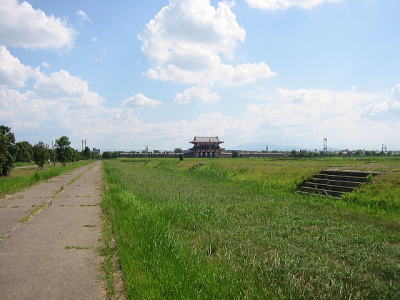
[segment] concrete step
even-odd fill
[[[304,192],[310,194],[315,194],[319,195],[330,196],[340,198],[343,193],[343,192],[338,191],[326,190],[315,188],[310,187],[302,186],[299,191],[302,192]]]
[[[368,181],[369,175],[375,175],[378,173],[373,173],[358,171],[330,170],[323,170],[318,174],[314,175],[313,178],[303,182],[298,188],[299,193],[307,194],[326,195],[334,197],[341,197],[344,193],[348,193],[359,187],[363,183]]]
[[[368,180],[368,177],[350,176],[336,175],[320,174],[322,173],[314,175],[314,178],[331,180],[342,181],[349,181],[356,182],[360,183],[365,182]]]
[[[307,187],[324,190],[333,191],[346,192],[350,192],[354,190],[354,187],[344,186],[327,184],[323,184],[311,182],[307,181],[308,182],[303,183],[302,187]]]
[[[324,170],[319,173],[321,174],[332,175],[343,176],[362,177],[367,177],[372,172],[355,171],[337,170]]]
[[[363,182],[349,181],[345,181],[333,180],[317,178],[313,178],[308,181],[309,182],[321,184],[327,184],[331,185],[344,186],[356,188],[360,186],[362,183]]]

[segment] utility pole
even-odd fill
[[[266,145],[266,152],[268,152],[268,145]]]
[[[327,146],[327,138],[324,138],[323,141],[323,151],[326,152],[327,152],[328,147]]]

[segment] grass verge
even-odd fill
[[[19,223],[26,223],[31,221],[34,216],[42,211],[42,210],[50,205],[51,205],[51,201],[50,203],[47,202],[43,202],[43,203],[36,205],[31,209],[27,215],[18,220]]]
[[[298,195],[291,192],[274,188],[262,190],[248,186],[247,181],[225,180],[213,169],[213,176],[197,173],[189,169],[177,172],[174,168],[150,167],[148,162],[135,164],[114,161],[105,163],[107,187],[102,205],[112,224],[124,277],[127,297],[131,299],[331,299],[392,299],[400,297],[400,224],[398,219],[388,218],[385,213],[373,215],[365,211],[366,207],[359,207],[332,199]]]
[[[91,163],[93,161],[82,161],[69,164],[65,167],[61,166],[57,166],[42,170],[39,169],[32,174],[25,175],[16,177],[4,177],[0,178],[0,197],[4,197],[7,193],[8,194],[19,191],[25,188],[39,183],[53,177],[57,176],[61,174]]]
[[[103,272],[103,277],[104,285],[106,292],[106,299],[109,300],[121,299],[125,299],[122,276],[119,262],[118,253],[110,219],[110,216],[108,212],[105,208],[104,200],[101,204],[103,211],[102,235],[103,245],[100,249],[100,254],[103,258],[101,264],[101,268]]]

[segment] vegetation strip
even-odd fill
[[[79,162],[75,162],[65,166],[61,166],[51,167],[47,169],[35,171],[35,173],[17,177],[3,178],[0,179],[0,197],[3,197],[7,194],[13,193],[19,191],[28,187],[39,183],[61,174],[83,166],[88,164],[93,161],[81,161]]]
[[[51,201],[49,202],[44,202],[40,204],[34,206],[32,210],[25,216],[17,221],[20,223],[26,223],[31,221],[34,215],[35,215],[41,212],[42,210],[50,205],[51,205]]]
[[[105,211],[104,211],[103,217],[102,230],[103,246],[99,250],[100,254],[103,258],[101,264],[101,268],[103,272],[103,276],[104,284],[106,291],[106,299],[110,300],[119,299],[125,299],[122,276],[118,256],[117,249],[115,241],[112,230],[112,226],[110,222],[109,217]]]
[[[178,164],[171,160],[153,160],[149,162],[130,164],[116,161],[105,163],[106,179],[108,186],[105,192],[103,208],[111,220],[117,243],[128,298],[201,299],[219,299],[300,298],[315,299],[370,298],[391,299],[399,297],[400,285],[400,259],[398,245],[400,241],[400,218],[390,216],[391,206],[381,213],[375,213],[361,204],[294,194],[291,181],[283,176],[281,184],[274,178],[249,185],[249,179],[234,179],[226,174],[227,163],[234,164],[232,160],[221,161],[222,166],[189,168],[186,161]],[[307,169],[314,161],[293,161],[294,165]],[[250,161],[247,166],[239,160],[240,168],[253,168]],[[268,187],[280,184],[282,190]],[[298,182],[304,179],[299,172]],[[293,174],[286,172],[289,179]],[[201,160],[207,164],[211,160]],[[184,163],[186,170],[181,168]]]
[[[67,184],[68,185],[70,185],[74,183],[83,176],[83,175],[94,167],[94,164],[92,164],[89,168],[75,177],[70,180]]]
[[[65,246],[65,250],[66,248],[67,250],[69,249],[82,250],[91,249],[95,249],[98,247],[92,246]]]

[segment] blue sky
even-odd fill
[[[400,0],[247,0],[225,1],[190,0],[152,1],[58,1],[32,0],[25,2],[14,0],[2,0],[0,7],[0,124],[10,125],[18,140],[48,142],[62,135],[68,135],[76,148],[85,137],[89,146],[105,149],[158,149],[187,148],[194,135],[221,136],[227,148],[248,143],[314,148],[321,149],[323,137],[327,137],[329,146],[336,148],[379,149],[383,143],[390,149],[400,149],[400,49]]]

